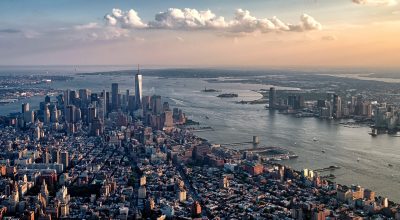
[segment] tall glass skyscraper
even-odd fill
[[[112,96],[111,100],[112,102],[112,109],[114,110],[118,110],[119,108],[119,104],[118,95],[119,91],[118,87],[118,83],[112,83],[112,92],[111,90]]]
[[[135,77],[135,103],[136,109],[138,109],[142,108],[142,76],[139,71],[139,65],[138,67],[138,71]]]

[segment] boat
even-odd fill
[[[313,141],[317,141],[319,140],[315,137],[313,137]]]
[[[378,130],[374,128],[373,128],[371,132],[369,134],[374,137],[376,137],[378,134]]]
[[[393,165],[389,163],[388,165],[389,167],[393,167]]]
[[[209,119],[209,117],[207,116],[205,116],[205,119]]]
[[[360,158],[357,158],[357,162],[361,161],[360,160]]]
[[[325,153],[325,150],[320,151],[323,153]]]

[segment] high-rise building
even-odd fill
[[[91,93],[90,90],[86,89],[81,89],[77,92],[79,92],[79,98],[81,99],[82,103],[82,104],[86,104],[89,100],[90,94]]]
[[[135,109],[135,96],[133,95],[129,95],[128,100],[128,107],[127,105],[128,112],[133,112]]]
[[[99,105],[98,112],[98,116],[103,122],[105,118],[107,113],[107,106],[106,93],[103,89],[102,96],[99,98],[98,103],[98,107]]]
[[[92,122],[91,121],[89,128],[90,126],[90,134],[93,136],[98,136],[103,134],[104,130],[104,126],[103,121],[98,118],[94,118]]]
[[[111,113],[110,109],[111,111],[110,95],[110,93],[108,92],[106,92],[105,95],[106,111],[107,112],[105,112],[107,116],[110,111]]]
[[[45,103],[50,103],[51,101],[51,100],[50,96],[46,95],[48,96],[45,96]]]
[[[342,104],[341,97],[336,94],[334,94],[333,97],[333,114],[334,118],[338,119],[342,117]]]
[[[52,108],[50,115],[50,121],[53,123],[58,122],[58,111],[56,105],[53,105]]]
[[[65,171],[68,167],[69,165],[69,156],[68,151],[65,151],[61,152],[61,162],[63,165]]]
[[[50,106],[46,105],[44,110],[43,115],[44,122],[45,124],[49,124],[50,122],[50,115],[51,117],[49,107]]]
[[[155,115],[157,115],[161,114],[162,111],[161,96],[157,95],[153,95],[151,98],[151,105],[152,113]]]
[[[118,83],[112,83],[112,92],[111,90],[112,96],[111,101],[112,106],[112,110],[118,110],[119,108],[118,92],[119,93]]]
[[[171,111],[165,111],[163,114],[163,126],[166,127],[173,127],[173,112]]]
[[[66,90],[64,93],[64,106],[66,106],[70,105],[70,90]]]
[[[142,76],[139,71],[139,67],[138,65],[138,70],[136,75],[135,78],[135,100],[136,108],[138,109],[142,108]]]
[[[34,111],[28,111],[23,114],[23,118],[25,123],[34,123],[35,118]]]
[[[273,109],[274,108],[276,107],[276,91],[274,87],[271,87],[269,91],[269,108]]]
[[[21,113],[24,114],[24,113],[29,111],[30,107],[29,109],[29,103],[23,103],[22,105],[22,109]]]
[[[54,149],[51,151],[52,161],[54,163],[61,163],[60,154],[60,150],[58,149]]]
[[[92,123],[95,118],[97,118],[97,110],[95,106],[93,105],[89,105],[88,109],[87,122],[88,124]]]
[[[65,120],[68,123],[75,123],[75,106],[73,105],[68,105],[67,107],[66,105]]]

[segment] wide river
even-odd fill
[[[400,175],[400,138],[387,135],[380,135],[372,138],[368,133],[371,129],[362,126],[354,128],[346,127],[335,121],[320,120],[315,118],[297,118],[264,109],[264,105],[235,104],[235,101],[259,99],[261,95],[255,91],[261,89],[269,89],[268,85],[233,83],[209,83],[202,79],[185,78],[185,79],[149,77],[144,76],[143,83],[144,95],[159,94],[166,98],[172,106],[182,108],[187,115],[194,120],[200,122],[202,126],[211,126],[215,130],[199,132],[197,134],[213,143],[229,143],[250,141],[253,135],[259,136],[262,145],[283,147],[296,153],[299,158],[281,162],[297,169],[309,168],[316,169],[336,165],[342,168],[331,172],[336,176],[335,182],[342,184],[358,184],[364,187],[377,191],[378,195],[385,196],[392,200],[400,202]],[[120,83],[120,93],[127,89],[134,90],[134,77],[122,76],[82,76],[66,82],[53,82],[52,87],[60,89],[73,89],[88,88],[95,92],[105,89],[110,91],[112,82]],[[225,93],[238,93],[240,97],[222,99],[215,96],[219,93],[205,93],[200,91],[206,87],[221,90]],[[0,106],[0,114],[4,115],[12,112],[19,111],[21,102]],[[43,97],[34,97],[29,100],[34,109],[38,107],[38,102],[44,99]],[[388,164],[394,165],[390,168]],[[314,137],[319,141],[314,141]]]

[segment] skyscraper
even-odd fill
[[[29,107],[29,103],[23,103],[22,105],[22,109],[21,113],[23,113],[28,112],[30,108]]]
[[[338,119],[342,117],[342,106],[341,97],[335,94],[333,96],[333,112],[334,118]]]
[[[61,162],[63,165],[65,171],[68,167],[69,165],[69,155],[67,151],[62,151],[60,157],[61,155]]]
[[[68,123],[75,123],[75,106],[71,105],[68,105],[66,108],[65,117],[65,121]]]
[[[112,83],[112,98],[111,99],[112,103],[112,109],[114,110],[118,110],[119,108],[118,91],[119,93],[118,83]]]
[[[272,109],[276,107],[276,92],[274,87],[271,87],[269,91],[269,108]]]
[[[143,108],[142,107],[142,76],[139,71],[139,67],[138,65],[138,70],[136,75],[135,78],[135,104],[137,109]]]
[[[151,105],[152,111],[154,115],[158,115],[161,114],[162,111],[161,96],[157,95],[153,95],[151,98]]]

